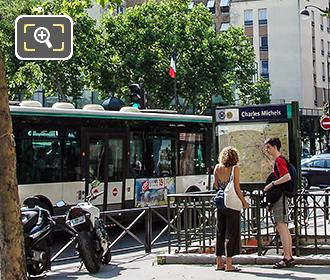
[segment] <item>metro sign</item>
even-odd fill
[[[329,130],[330,128],[330,117],[328,116],[322,116],[320,122],[321,127],[325,130]]]

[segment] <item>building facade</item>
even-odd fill
[[[254,46],[259,75],[270,80],[271,86],[271,99],[273,103],[299,101],[300,107],[311,108],[322,107],[324,103],[329,101],[329,65],[330,43],[330,26],[329,19],[322,12],[315,8],[309,7],[310,16],[306,20],[299,12],[307,5],[313,4],[324,10],[328,8],[328,0],[313,0],[312,2],[304,0],[231,0],[229,4],[229,25],[244,27],[245,33],[251,40]]]

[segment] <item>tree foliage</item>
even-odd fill
[[[107,14],[102,20],[103,40],[102,45],[106,54],[98,72],[101,76],[99,84],[93,85],[105,94],[110,91],[115,93],[123,99],[127,94],[127,84],[142,81],[148,91],[148,102],[151,107],[169,108],[174,96],[173,81],[168,74],[171,53],[173,48],[177,55],[176,61],[177,71],[177,94],[186,101],[184,110],[189,107],[201,112],[210,107],[213,95],[221,95],[228,104],[232,104],[234,100],[233,89],[236,88],[240,97],[255,96],[254,101],[259,102],[269,101],[268,89],[269,85],[264,82],[253,83],[252,78],[256,71],[254,62],[255,58],[253,49],[241,28],[230,28],[227,32],[215,33],[212,24],[211,14],[202,3],[191,10],[187,7],[189,1],[175,0],[164,0],[159,3],[152,0],[142,5],[127,9],[125,13],[114,17],[112,14]]]
[[[74,101],[80,97],[84,88],[100,91],[105,99],[109,93],[128,101],[128,84],[139,82],[143,83],[148,92],[148,103],[150,107],[163,108],[170,108],[174,98],[174,82],[168,74],[171,53],[173,49],[176,53],[177,77],[176,82],[177,92],[182,102],[182,112],[192,107],[196,113],[211,107],[212,96],[220,96],[228,104],[233,104],[235,100],[234,90],[243,104],[254,103],[267,103],[269,99],[269,83],[261,80],[253,83],[252,77],[255,73],[255,58],[253,49],[241,28],[230,28],[227,32],[215,33],[210,12],[202,3],[189,10],[187,0],[165,0],[158,3],[153,0],[126,10],[124,14],[113,16],[113,7],[122,0],[96,0],[102,6],[110,6],[100,25],[89,16],[87,10],[91,5],[91,0],[23,0],[19,2],[11,0],[0,0],[0,14],[4,15],[0,25],[0,34],[1,46],[6,62],[6,72],[9,83],[9,92],[12,99],[19,93],[24,93],[26,99],[37,89],[41,87],[47,95],[57,95],[62,99]],[[14,54],[14,21],[19,14],[51,15],[62,14],[71,16],[74,22],[74,49],[72,59],[65,61],[19,61]]]
[[[0,37],[2,41],[6,43],[2,48],[4,52],[6,61],[6,71],[9,82],[9,92],[12,99],[19,93],[24,93],[26,98],[30,97],[36,89],[41,88],[45,91],[46,95],[59,95],[59,99],[67,99],[68,96],[73,101],[79,98],[84,87],[88,86],[88,73],[93,72],[99,57],[99,51],[97,43],[97,38],[99,31],[96,26],[96,21],[88,15],[87,9],[91,7],[91,0],[56,0],[52,1],[24,0],[18,6],[17,1],[1,0],[0,13],[5,15],[0,26]],[[35,15],[68,15],[74,20],[74,49],[72,59],[64,61],[20,61],[14,55],[14,26],[15,18],[20,14]]]

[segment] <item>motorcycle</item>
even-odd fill
[[[76,233],[77,239],[76,245],[79,256],[87,269],[91,273],[99,272],[101,264],[109,264],[111,260],[112,255],[109,247],[111,243],[103,221],[100,217],[100,211],[97,207],[92,205],[91,201],[104,193],[102,191],[95,194],[91,193],[87,198],[87,201],[79,203],[68,210],[66,217],[66,226],[69,227],[70,231]],[[65,205],[65,201],[59,201],[56,206],[60,207]]]
[[[50,235],[55,225],[55,222],[50,215],[49,211],[41,207],[44,205],[37,197],[27,197],[23,203],[24,207],[21,208],[21,219],[23,227],[27,271],[29,275],[38,275],[46,271],[50,270]]]

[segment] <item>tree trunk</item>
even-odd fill
[[[20,211],[18,193],[18,188],[16,174],[16,160],[15,147],[12,128],[12,123],[9,108],[8,91],[4,68],[4,60],[0,52],[0,195],[0,280],[9,280],[14,279],[16,280],[27,279],[22,228],[20,220]]]

